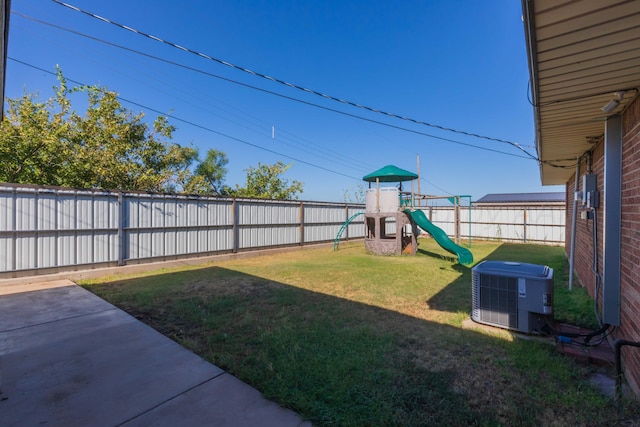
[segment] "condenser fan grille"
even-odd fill
[[[480,274],[479,277],[480,282],[478,304],[480,321],[511,328],[518,328],[518,278],[500,276],[485,274]]]
[[[472,270],[472,304],[471,319],[476,322],[526,333],[532,333],[539,330],[553,314],[553,269],[546,266],[506,261],[495,261],[491,260],[478,263]]]

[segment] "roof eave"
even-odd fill
[[[525,37],[530,77],[531,101],[534,113],[535,145],[538,159],[542,159],[542,151],[540,127],[540,112],[538,98],[539,88],[538,83],[538,69],[536,45],[535,26],[535,17],[532,0],[522,0],[522,9],[523,13],[522,17],[524,26]],[[544,186],[543,163],[539,161],[540,180]]]

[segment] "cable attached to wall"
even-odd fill
[[[594,300],[594,313],[597,321],[600,326],[603,326],[598,310],[598,303],[601,287],[602,277],[599,271],[598,254],[598,243],[597,220],[597,211],[595,207],[590,208],[592,219],[592,240],[593,244],[592,259],[592,271],[595,277]]]

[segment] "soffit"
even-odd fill
[[[529,62],[533,93],[532,98],[535,110],[537,152],[543,163],[541,167],[541,177],[543,185],[564,184],[575,171],[575,159],[593,148],[594,144],[602,140],[605,119],[609,116],[620,113],[637,95],[640,84],[640,1],[612,0],[608,1],[594,0],[562,1],[554,0],[523,0],[523,16],[528,46]],[[607,114],[600,109],[610,101],[617,98],[616,92],[625,91],[617,108]]]

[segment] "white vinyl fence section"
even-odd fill
[[[0,184],[0,278],[21,275],[100,266],[117,265],[281,247],[331,242],[348,218],[365,210],[365,205],[336,203],[219,198],[139,193],[105,192],[8,184]],[[564,241],[565,207],[472,207],[460,207],[457,214],[454,207],[422,208],[432,222],[453,237],[458,234],[459,239],[511,241],[561,245]],[[340,235],[342,240],[359,239],[365,236],[364,216],[357,216]],[[389,221],[386,232],[395,233],[395,223]]]
[[[497,206],[480,207],[472,206],[470,211],[468,206],[460,206],[459,211],[459,237],[462,241],[468,240],[470,235],[471,240],[491,240],[556,245],[564,245],[565,235],[565,206]],[[450,236],[456,236],[456,213],[454,207],[441,207],[422,208],[434,224],[441,228]]]
[[[364,206],[332,203],[220,198],[137,193],[119,193],[1,184],[0,189],[0,277],[100,266],[115,265],[227,253],[276,247],[295,246],[334,241],[340,228],[351,215],[364,211]],[[358,217],[343,231],[342,240],[364,237],[364,217]]]

